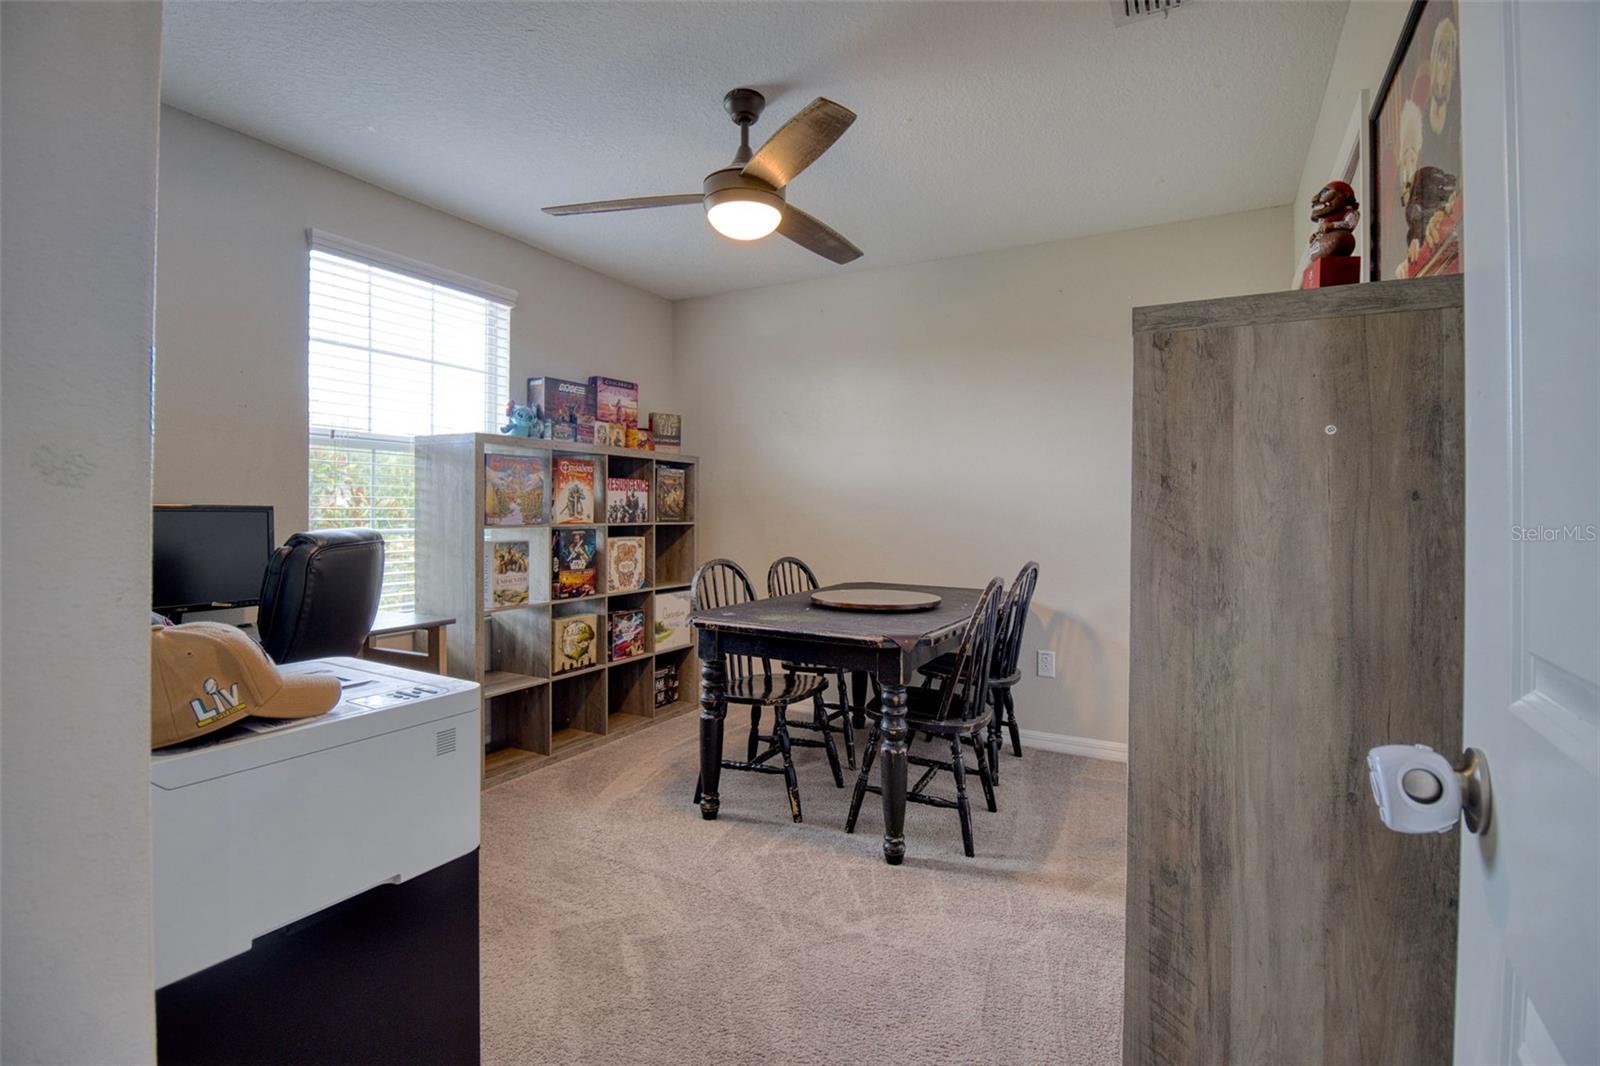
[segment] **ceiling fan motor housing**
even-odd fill
[[[708,210],[719,203],[734,200],[764,202],[781,211],[785,202],[783,190],[778,189],[757,178],[743,174],[741,168],[734,166],[714,171],[705,178],[703,185],[704,205]]]

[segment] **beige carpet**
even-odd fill
[[[907,815],[907,863],[892,869],[881,861],[881,809],[870,794],[855,836],[842,832],[850,792],[834,788],[820,749],[796,750],[806,823],[790,823],[781,777],[723,772],[721,818],[707,823],[690,803],[696,776],[697,716],[687,714],[490,790],[483,795],[482,898],[483,1050],[485,1063],[1114,1063],[1119,1057],[1123,931],[1125,772],[1121,765],[1029,750],[1021,761],[1006,755],[997,815],[985,811],[974,780],[976,860],[962,856],[956,812],[913,805]],[[729,748],[744,741],[730,714]]]

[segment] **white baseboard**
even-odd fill
[[[1022,743],[1026,747],[1122,763],[1128,762],[1127,743],[1023,729],[1020,732]]]

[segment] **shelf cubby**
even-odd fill
[[[677,668],[679,687],[678,704],[689,703],[698,703],[699,670],[697,658],[692,647],[683,647],[655,653],[653,657],[650,694],[654,714],[660,714],[668,708],[654,708],[654,671],[666,665]]]
[[[655,529],[653,580],[652,585],[659,588],[687,586],[692,580],[696,564],[695,527],[691,524],[676,525],[658,525]]]
[[[513,758],[516,752],[545,755],[550,754],[548,692],[544,686],[534,686],[497,695],[484,700],[485,719],[487,723],[486,755],[508,750],[511,754],[502,758]]]
[[[525,675],[537,678],[547,678],[551,675],[550,656],[550,614],[545,604],[498,610],[488,615],[484,624],[487,635],[487,657],[486,672]]]
[[[606,730],[606,671],[603,667],[580,670],[558,676],[550,685],[551,727],[556,734],[574,729],[593,734],[604,734]]]
[[[614,664],[608,676],[608,716],[629,715],[641,718],[650,718],[654,715],[653,689],[654,659],[650,656],[639,656]]]

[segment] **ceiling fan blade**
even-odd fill
[[[703,193],[682,194],[598,201],[551,206],[543,208],[544,213],[556,216],[622,211],[703,203]]]
[[[816,218],[790,204],[786,204],[776,231],[810,251],[839,264],[849,263],[864,254],[843,236]]]
[[[773,134],[743,168],[743,175],[755,177],[777,188],[782,188],[826,151],[849,127],[857,117],[850,109],[820,96],[806,106]]]

